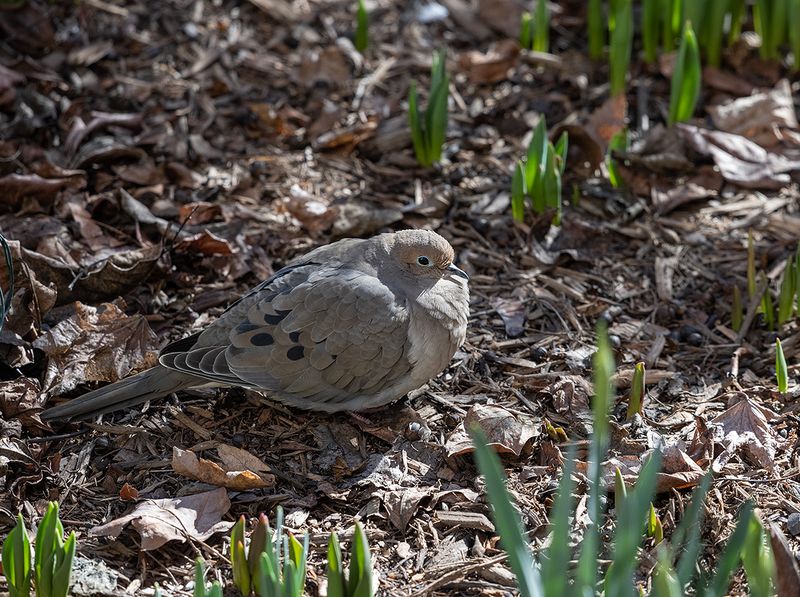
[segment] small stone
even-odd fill
[[[788,531],[792,536],[796,536],[800,535],[800,513],[792,513],[788,515],[787,522],[787,527]]]

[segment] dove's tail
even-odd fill
[[[43,411],[40,415],[41,420],[61,420],[84,419],[130,407],[165,396],[175,391],[205,384],[204,380],[159,365],[143,372],[90,392],[74,399]]]

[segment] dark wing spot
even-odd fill
[[[252,345],[257,346],[268,346],[274,343],[274,339],[273,336],[267,333],[259,333],[253,335],[250,340]]]
[[[294,343],[299,343],[300,331],[294,331],[289,334],[289,336],[290,340]]]
[[[287,352],[287,356],[289,360],[296,361],[302,359],[304,356],[304,347],[297,345],[290,348]]]
[[[245,322],[238,325],[235,330],[237,334],[241,334],[249,332],[259,328],[259,325],[248,322]]]
[[[266,314],[264,318],[265,323],[269,325],[276,325],[282,321],[292,310],[276,310],[276,315]]]

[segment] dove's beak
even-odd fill
[[[451,263],[447,268],[448,273],[458,276],[468,281],[469,279],[469,275],[455,265]]]

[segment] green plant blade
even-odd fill
[[[555,502],[550,517],[552,525],[552,539],[545,556],[541,562],[543,589],[543,594],[549,597],[565,597],[568,593],[568,568],[570,556],[569,537],[569,518],[573,503],[572,494],[573,483],[571,478],[575,469],[575,445],[568,450]]]
[[[348,589],[350,597],[370,597],[374,594],[373,587],[373,570],[368,541],[363,525],[357,521],[353,539],[350,558],[350,566],[348,582]]]
[[[525,200],[525,176],[523,163],[518,161],[512,176],[511,195],[511,199],[512,215],[515,221],[523,223],[525,214],[524,210]]]
[[[76,550],[76,536],[73,530],[70,534],[63,546],[58,558],[57,564],[54,570],[53,577],[53,588],[52,593],[53,597],[67,597],[70,586],[72,569]]]
[[[623,129],[613,135],[609,143],[608,152],[606,156],[606,165],[609,181],[614,188],[619,188],[623,186],[624,182],[618,170],[616,160],[613,156],[613,151],[626,151],[628,147],[628,129]]]
[[[603,13],[603,5],[601,0],[589,0],[587,7],[587,21],[589,45],[589,57],[595,60],[602,58],[605,44],[605,29]]]
[[[546,159],[547,144],[548,142],[546,118],[543,114],[538,122],[528,147],[525,168],[525,187],[528,193],[532,194],[540,167],[543,163],[543,158]]]
[[[555,146],[555,151],[558,163],[559,172],[563,177],[566,167],[566,163],[569,146],[569,135],[565,130],[560,136]]]
[[[631,385],[631,392],[627,410],[626,418],[631,419],[636,413],[643,415],[643,407],[645,387],[645,362],[640,362],[635,365],[633,377]]]
[[[507,552],[509,564],[515,575],[521,597],[544,597],[539,573],[534,564],[533,558],[527,543],[520,517],[512,505],[511,498],[505,486],[505,476],[498,456],[488,445],[486,435],[475,425],[470,431],[475,450],[474,455],[479,471],[485,478],[487,495],[493,509],[492,516],[500,538],[502,548]]]
[[[697,40],[690,21],[686,21],[671,84],[668,123],[672,127],[675,123],[688,121],[693,115],[700,92],[702,74]]]
[[[427,145],[424,132],[421,127],[418,105],[416,82],[412,81],[409,89],[408,104],[409,127],[411,131],[412,143],[416,158],[419,164],[424,167],[429,167],[432,163],[427,154]]]
[[[695,573],[698,555],[700,550],[700,524],[703,514],[703,505],[713,477],[713,472],[709,469],[693,493],[691,502],[682,519],[671,538],[672,545],[681,555],[677,565],[678,578],[680,586],[686,586],[692,579]],[[684,537],[686,541],[684,546]]]
[[[197,558],[195,562],[194,588],[193,593],[194,597],[205,597],[206,595],[204,575],[205,577],[205,569],[204,562],[201,558]]]
[[[329,538],[327,557],[327,578],[328,586],[327,593],[328,597],[349,597],[348,595],[344,573],[342,559],[341,547],[335,532],[332,532]]]
[[[587,476],[589,480],[589,496],[587,504],[587,512],[591,522],[586,530],[579,560],[575,588],[578,595],[585,596],[594,595],[597,576],[597,561],[600,546],[599,531],[602,508],[601,462],[607,451],[609,439],[609,427],[608,414],[612,403],[613,391],[611,381],[614,370],[614,361],[605,323],[600,321],[597,328],[598,347],[593,359],[595,395],[593,407],[593,432],[590,446]]]
[[[365,5],[364,0],[358,0],[357,4],[356,19],[356,30],[354,38],[354,46],[362,55],[366,50],[368,46],[368,14]]]
[[[633,40],[633,15],[632,0],[616,0],[612,5],[612,16],[609,20],[610,44],[609,58],[611,95],[615,96],[623,94],[626,88],[625,84],[630,62]]]
[[[647,514],[651,507],[651,501],[654,495],[657,475],[661,467],[661,453],[655,450],[642,469],[638,480],[634,488],[628,491],[624,508],[617,510],[618,523],[615,530],[612,564],[605,576],[606,595],[623,595],[630,592],[629,588],[633,586],[633,574],[637,563],[636,552],[642,540],[642,531],[647,521]]]
[[[741,293],[738,286],[735,286],[733,290],[733,296],[731,312],[731,326],[734,331],[738,333],[741,328],[744,314]]]
[[[774,597],[773,583],[776,573],[776,567],[769,537],[755,512],[753,512],[750,517],[747,536],[742,551],[741,557],[752,597]]]
[[[739,514],[739,520],[724,549],[718,560],[716,571],[705,593],[708,596],[717,596],[721,597],[727,593],[731,575],[738,566],[742,549],[749,531],[750,519],[753,512],[753,502],[748,500],[743,506]]]
[[[428,145],[427,152],[428,159],[433,163],[440,161],[445,140],[448,116],[449,79],[446,73],[444,50],[434,53],[431,72],[431,93],[425,116],[425,134]]]
[[[790,50],[793,56],[793,62],[792,67],[795,72],[800,71],[800,0],[788,0],[788,6],[787,10],[788,14],[787,21],[789,30],[788,33]]]
[[[658,40],[660,20],[660,5],[662,0],[642,0],[641,7],[641,32],[643,49],[645,61],[650,64],[656,61],[658,53]]]
[[[778,324],[782,325],[791,319],[793,314],[795,298],[795,283],[794,259],[792,255],[787,261],[786,267],[784,271],[779,291],[778,310]]]
[[[722,38],[724,30],[724,25],[725,17],[729,10],[730,0],[709,0],[706,8],[707,12],[705,22],[705,51],[707,63],[712,66],[719,67],[721,60]]]
[[[684,592],[675,572],[666,556],[663,552],[660,555],[653,577],[653,586],[649,597],[683,597]]]
[[[775,345],[776,351],[776,378],[778,389],[781,394],[785,394],[788,390],[788,370],[784,354],[782,347],[781,340],[778,338]]]
[[[51,597],[53,589],[53,576],[55,569],[57,554],[63,544],[63,528],[58,518],[58,504],[50,501],[46,512],[38,528],[35,543],[35,581],[37,597]]]
[[[530,12],[524,12],[521,18],[519,40],[520,47],[527,50],[532,49],[532,41],[533,33],[532,24],[533,20]]]
[[[18,514],[16,524],[3,543],[2,550],[2,557],[3,571],[6,577],[10,597],[28,597],[30,593],[31,580],[30,576],[31,568],[31,553],[30,542],[22,515]]]
[[[550,15],[548,0],[537,0],[536,11],[536,15],[534,19],[534,28],[532,50],[540,52],[549,52],[549,37]]]

